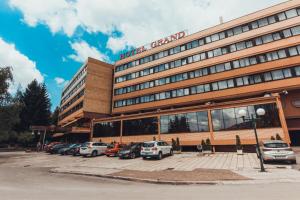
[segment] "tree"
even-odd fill
[[[27,87],[23,95],[22,96],[21,101],[23,105],[23,107],[21,111],[20,116],[21,121],[20,122],[19,131],[27,131],[31,125],[49,125],[50,123],[50,114],[51,116],[50,107],[51,106],[50,101],[45,84],[40,84],[35,80],[33,80]]]
[[[9,86],[11,81],[13,81],[13,77],[11,69],[11,67],[3,67],[1,68],[0,69],[0,105],[3,105],[9,97],[10,96],[8,90]]]
[[[57,126],[59,113],[59,107],[56,107],[54,111],[51,115],[51,124]]]

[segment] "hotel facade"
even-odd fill
[[[225,146],[235,145],[235,136],[239,135],[243,145],[252,145],[256,143],[251,123],[243,120],[239,113],[241,109],[246,110],[248,117],[256,115],[257,108],[264,108],[266,112],[264,116],[260,116],[257,125],[259,139],[269,139],[277,134],[288,143],[296,144],[300,138],[300,0],[285,2],[190,35],[182,31],[120,55],[121,59],[114,64],[111,76],[106,79],[110,83],[99,82],[95,85],[105,85],[105,92],[94,87],[93,92],[109,97],[109,103],[103,104],[94,100],[93,105],[101,105],[102,110],[89,110],[98,115],[92,117],[90,128],[90,140],[95,141],[111,142],[115,141],[125,143],[146,141],[154,138],[164,140],[169,142],[173,139],[179,138],[181,145],[193,147],[199,144],[208,137],[217,150]],[[60,119],[60,124],[71,124]],[[104,70],[100,66],[99,73]],[[75,115],[73,121],[79,119]],[[70,104],[72,108],[76,104]]]

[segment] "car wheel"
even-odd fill
[[[292,164],[297,164],[296,160],[293,160],[289,162]]]
[[[146,160],[148,158],[144,157],[141,157],[144,159],[142,160]]]
[[[162,152],[159,152],[158,156],[158,160],[161,160],[162,158]]]
[[[171,148],[170,152],[170,156],[173,156],[173,150]]]
[[[92,157],[96,157],[97,155],[97,151],[93,151],[91,155]]]
[[[106,156],[109,157],[108,153]]]
[[[264,164],[268,164],[270,162],[266,160],[263,160],[263,161]]]
[[[135,153],[131,153],[130,157],[131,159],[135,159],[136,155],[135,157]]]

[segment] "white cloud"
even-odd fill
[[[75,1],[67,0],[53,0],[49,1],[33,0],[10,0],[11,7],[21,10],[24,16],[24,21],[31,26],[41,23],[49,26],[50,30],[54,33],[61,31],[70,36],[73,35],[77,27],[81,26],[88,32],[101,32],[109,36],[107,47],[116,52],[128,46],[139,46],[152,41],[179,31],[188,29],[190,33],[218,24],[219,20],[219,16],[223,16],[224,20],[227,21],[249,13],[285,1],[283,0],[253,0],[249,1],[239,0],[222,0],[175,0],[171,1],[167,0],[150,0],[146,1],[132,0],[79,0]],[[122,37],[115,37],[113,33],[116,30],[122,33]]]
[[[64,79],[60,77],[55,77],[54,80],[59,87],[63,87],[69,82]]]
[[[102,61],[108,61],[108,57],[105,55],[99,52],[97,48],[89,45],[87,42],[83,41],[78,41],[80,42],[76,42],[70,43],[71,47],[75,52],[75,54],[72,54],[68,56],[70,58],[78,62],[82,62],[86,61],[87,58],[90,57],[101,60]]]
[[[13,91],[14,93],[19,85],[20,85],[24,88],[34,79],[35,79],[39,82],[43,82],[44,78],[40,71],[36,68],[36,63],[28,58],[28,57],[20,52],[16,49],[14,44],[12,44],[5,42],[1,37],[0,40],[0,61],[1,67],[6,66],[11,66],[13,70],[13,75],[14,81],[12,85],[10,86],[9,91],[13,93]]]

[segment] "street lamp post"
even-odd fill
[[[256,142],[256,146],[258,153],[260,161],[261,172],[265,172],[265,170],[262,157],[261,151],[259,146],[259,142],[257,132],[256,125],[258,124],[256,123],[259,118],[256,117],[255,114],[250,114],[252,115],[248,118],[246,118],[247,114],[247,111],[243,109],[241,110],[240,110],[238,114],[243,118],[243,121],[250,121],[252,126],[254,130]],[[259,116],[261,116],[265,115],[265,110],[263,108],[259,108],[256,110],[256,114]]]

